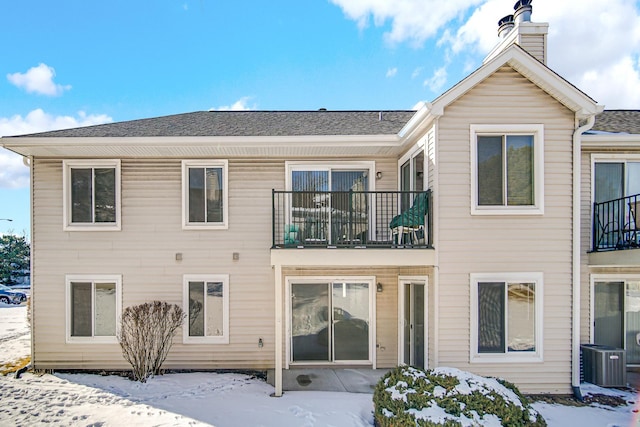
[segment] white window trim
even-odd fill
[[[640,154],[620,154],[593,153],[591,156],[591,203],[595,200],[595,163],[624,163],[626,167],[627,162],[640,162]]]
[[[122,304],[122,275],[86,275],[65,275],[65,306],[66,328],[66,343],[73,344],[79,343],[86,344],[109,344],[118,343],[117,337],[120,332],[121,326]],[[110,337],[102,336],[80,337],[75,337],[71,336],[71,282],[92,282],[92,315],[94,315],[95,293],[95,285],[102,283],[115,283],[116,287],[116,336]]]
[[[187,315],[183,328],[183,344],[229,344],[229,274],[190,274],[183,276],[183,309]],[[223,336],[205,336],[199,337],[189,336],[189,331],[188,324],[189,320],[188,316],[189,310],[189,282],[221,282],[223,285]]]
[[[63,160],[63,230],[68,231],[121,231],[121,162],[117,159],[109,160]],[[115,168],[115,177],[116,215],[116,219],[115,223],[72,223],[71,206],[71,175],[70,170],[73,168],[107,168],[109,167]]]
[[[404,324],[405,312],[405,284],[420,283],[424,286],[424,338],[424,368],[429,369],[429,354],[430,352],[429,345],[429,287],[428,276],[399,276],[398,279],[398,365],[403,365],[405,356],[404,345],[406,340]]]
[[[536,363],[543,362],[543,303],[544,299],[543,288],[543,272],[520,272],[518,273],[482,273],[470,274],[470,363]],[[522,282],[535,284],[535,352],[530,352],[478,353],[478,316],[479,312],[478,301],[478,284],[481,282]]]
[[[329,169],[340,170],[351,170],[366,169],[370,172],[368,178],[369,186],[368,191],[375,191],[376,172],[375,165],[375,161],[298,161],[286,161],[286,168],[285,187],[287,191],[292,191],[292,171],[321,171]]]
[[[411,177],[412,181],[415,174],[414,167],[412,160],[421,155],[423,156],[423,179],[422,188],[427,190],[428,186],[427,178],[428,176],[428,163],[425,148],[425,142],[421,139],[412,149],[406,152],[397,162],[397,176],[398,190],[401,190],[402,173],[401,168],[407,161],[409,161]],[[412,185],[415,189],[415,182],[412,182]]]
[[[544,215],[544,124],[505,124],[477,125],[471,124],[470,129],[471,179],[471,215]],[[478,206],[477,165],[477,137],[484,135],[515,135],[534,135],[534,194],[535,202],[533,206]]]
[[[229,207],[228,203],[229,197],[228,160],[224,159],[211,159],[207,160],[182,160],[182,228],[185,230],[213,230],[228,229]],[[214,223],[191,223],[188,221],[189,215],[189,205],[188,201],[189,187],[188,171],[190,167],[211,168],[215,168],[222,167],[223,183],[223,221]]]
[[[285,355],[286,353],[285,369],[289,369],[291,365],[295,366],[316,365],[328,366],[351,365],[372,365],[372,369],[376,369],[377,361],[376,347],[375,345],[377,337],[376,324],[376,295],[376,276],[287,276],[285,279],[285,314],[286,318],[285,325],[286,330]],[[292,362],[292,356],[291,317],[292,313],[291,296],[291,285],[297,283],[332,283],[334,282],[356,282],[369,284],[369,350],[370,360],[366,361],[341,361],[319,362]]]

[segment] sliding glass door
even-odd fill
[[[371,360],[370,353],[370,282],[327,281],[322,283],[291,283],[291,362],[323,362],[346,361],[362,362]]]
[[[594,284],[594,343],[619,348],[625,348],[627,364],[640,365],[640,280],[621,280],[619,281],[599,281]]]
[[[295,166],[291,171],[291,188],[293,192],[292,199],[291,220],[302,232],[302,238],[305,244],[328,244],[333,245],[348,241],[358,241],[364,243],[368,239],[370,221],[367,195],[363,193],[370,189],[369,177],[370,169],[342,169],[327,167]]]

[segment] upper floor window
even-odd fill
[[[542,273],[505,273],[503,274],[471,274],[472,345],[471,362],[498,362],[507,360],[518,361],[542,361]]]
[[[226,229],[228,225],[228,209],[227,168],[228,162],[224,160],[211,160],[207,161],[183,161],[182,165],[183,171],[183,228],[197,229],[210,228]]]
[[[93,160],[71,161],[64,161],[63,179],[64,183],[63,197],[64,201],[64,230],[85,230],[89,228],[96,230],[120,230],[120,160]]]
[[[424,191],[425,187],[425,162],[424,147],[419,145],[419,148],[403,156],[399,161],[399,180],[400,184],[399,188],[401,192],[418,191]],[[401,196],[401,203],[400,210],[403,212],[410,207],[414,197],[408,193],[403,193]]]
[[[634,195],[640,194],[640,158],[621,159],[619,158],[601,158],[594,161],[594,202],[600,203]]]
[[[543,125],[471,125],[472,180],[472,214],[543,214],[543,178]]]
[[[121,310],[121,276],[117,275],[70,275],[66,277],[67,313],[67,342],[116,342],[116,333]]]

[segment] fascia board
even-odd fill
[[[6,138],[0,139],[0,146],[21,155],[31,155],[31,149],[46,148],[62,151],[71,150],[77,147],[107,147],[115,149],[129,147],[139,148],[152,147],[170,148],[175,147],[207,147],[260,149],[269,148],[291,148],[346,147],[377,147],[400,148],[405,141],[398,134],[386,134],[384,135],[293,136],[207,137],[83,137],[69,138],[57,137],[40,138],[34,137]]]
[[[395,134],[380,135],[329,136],[325,135],[313,136],[244,136],[222,137],[76,137],[72,138],[56,137],[24,137],[0,140],[0,146],[9,149],[16,149],[20,147],[41,146],[69,146],[67,147],[92,145],[127,146],[164,146],[169,147],[174,145],[189,146],[226,145],[240,147],[289,146],[287,145],[306,144],[311,146],[352,145],[397,145],[400,141],[399,136]]]
[[[601,134],[583,134],[581,141],[581,148],[610,148],[614,147],[635,148],[640,149],[640,134],[608,134],[605,133]]]

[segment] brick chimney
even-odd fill
[[[512,44],[517,44],[541,62],[546,64],[547,58],[547,43],[548,23],[537,23],[531,22],[532,6],[532,0],[518,0],[514,6],[514,14],[505,16],[498,21],[498,32],[500,39],[498,44],[487,56],[484,60],[485,63],[496,56],[502,51]]]

